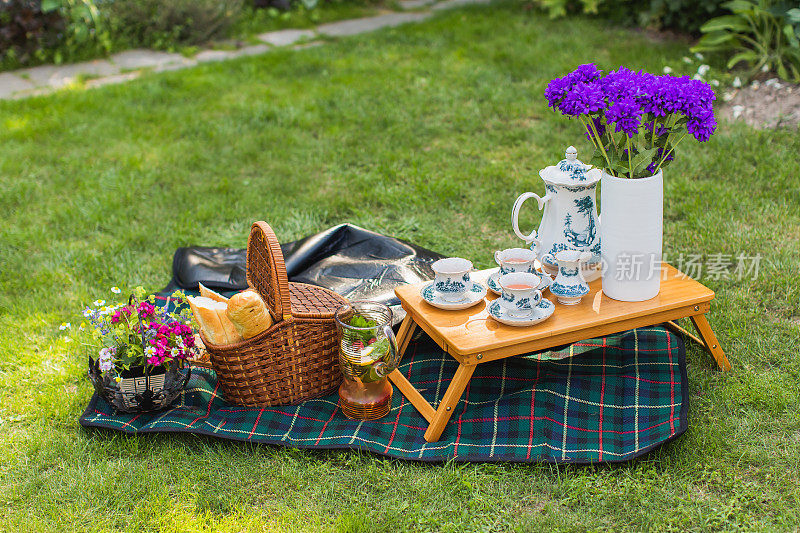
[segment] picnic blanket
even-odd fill
[[[688,393],[684,341],[661,327],[649,327],[578,343],[558,351],[520,356],[478,366],[439,442],[427,443],[422,436],[428,424],[412,405],[395,389],[390,413],[383,419],[370,422],[348,420],[338,408],[337,393],[290,407],[248,408],[227,404],[220,394],[214,371],[194,367],[186,389],[169,410],[143,414],[118,413],[95,394],[79,421],[86,428],[105,428],[131,434],[162,433],[189,433],[233,440],[315,449],[348,448],[368,451],[395,458],[425,461],[491,461],[573,463],[627,462],[682,434],[688,427]],[[411,343],[399,368],[433,406],[438,405],[456,368],[457,363],[425,335]]]
[[[117,412],[95,394],[79,421],[86,428],[105,428],[132,434],[161,433],[190,433],[227,439],[304,448],[345,448],[365,450],[396,458],[426,461],[489,461],[591,463],[629,461],[682,434],[688,426],[688,397],[685,351],[682,339],[660,327],[649,327],[579,343],[559,349],[479,365],[438,442],[428,443],[422,438],[428,423],[396,389],[390,413],[381,420],[369,422],[348,420],[338,408],[337,394],[286,407],[246,408],[225,403],[213,371],[195,367],[185,390],[167,411],[134,415]],[[326,286],[345,296],[380,300],[400,311],[393,290],[395,286],[432,278],[430,263],[441,255],[409,243],[345,224],[282,246],[290,280]],[[180,287],[192,294],[200,282],[229,294],[244,287],[244,249],[190,247],[177,250],[173,262],[173,280],[157,297],[164,304],[174,288]],[[410,344],[399,368],[433,406],[439,403],[456,368],[456,362],[424,334]]]

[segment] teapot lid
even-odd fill
[[[577,159],[577,149],[573,146],[569,146],[565,152],[565,158],[556,164],[539,171],[543,180],[556,184],[571,185],[591,185],[600,179],[601,173],[600,169],[592,169],[591,165],[586,165]]]

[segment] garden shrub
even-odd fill
[[[787,2],[774,2],[770,0],[735,0],[722,4],[731,13],[708,21],[701,28],[704,36],[692,50],[696,51],[721,52],[729,56],[728,69],[742,62],[749,66],[751,76],[762,70],[776,72],[782,79],[800,82],[800,5]]]
[[[130,46],[163,49],[172,49],[180,45],[188,46],[202,44],[224,35],[241,12],[243,0],[119,0],[108,4],[105,9],[114,38]]]
[[[59,11],[42,12],[40,0],[5,0],[0,2],[0,62],[5,66],[12,66],[29,64],[46,60],[48,55],[47,51],[57,46],[62,35],[66,28],[66,21]]]
[[[721,5],[725,0],[565,0],[532,0],[544,9],[554,18],[576,13],[596,14],[620,24],[646,26],[692,33],[697,33],[701,25],[708,19],[721,13]]]
[[[107,32],[103,26],[94,0],[0,0],[0,66],[8,68],[45,62],[60,62],[95,56],[108,51],[110,44]]]

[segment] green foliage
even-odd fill
[[[650,0],[648,9],[640,13],[640,20],[645,23],[654,25],[660,28],[666,28],[696,34],[703,23],[710,18],[722,13],[721,3],[725,0]]]
[[[700,30],[705,34],[692,50],[722,52],[729,56],[728,69],[742,62],[748,65],[752,74],[761,71],[774,71],[784,80],[800,81],[800,8],[792,7],[786,2],[776,3],[770,0],[732,0],[722,5],[733,14],[717,17],[704,24]]]
[[[94,0],[11,0],[0,4],[0,67],[9,68],[46,62],[60,63],[64,61],[75,60],[97,55],[109,51],[110,43]]]
[[[241,11],[243,0],[125,0],[112,3],[105,9],[115,38],[130,46],[141,46],[159,49],[173,50],[180,46],[201,45],[224,35]]]
[[[59,43],[60,35],[66,27],[66,22],[63,16],[57,11],[43,11],[40,2],[32,0],[11,0],[0,3],[0,64],[13,67],[47,60],[47,49],[55,47]]]
[[[698,31],[701,24],[710,17],[720,13],[720,6],[724,0],[650,0],[646,1],[636,0],[533,0],[541,7],[545,9],[551,18],[558,18],[568,14],[581,13],[598,15],[620,24],[650,26],[694,33]]]

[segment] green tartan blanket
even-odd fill
[[[682,434],[688,426],[688,395],[684,344],[680,338],[660,327],[649,327],[579,343],[562,350],[512,358],[478,366],[439,442],[427,443],[423,438],[427,422],[395,388],[390,414],[376,422],[349,421],[337,407],[337,393],[294,406],[263,408],[244,408],[226,403],[220,393],[213,370],[195,368],[185,391],[168,411],[136,415],[117,413],[95,394],[79,421],[86,428],[107,428],[131,434],[183,432],[236,440],[303,448],[345,448],[365,450],[395,458],[426,461],[491,461],[577,463],[617,462],[631,460]],[[410,345],[399,368],[433,406],[439,403],[456,368],[456,362],[425,336]]]

